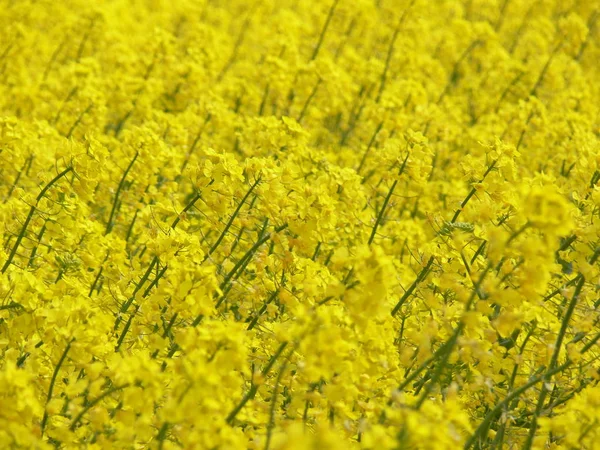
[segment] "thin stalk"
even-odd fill
[[[52,398],[54,388],[59,371],[64,362],[69,351],[72,343],[74,339],[71,339],[67,344],[56,366],[52,376],[46,400],[46,407]],[[41,433],[43,437],[48,418],[48,413],[45,407],[45,409],[41,424]]]
[[[425,279],[429,272],[434,261],[434,257],[431,255],[427,263],[419,273],[416,278],[411,285],[405,292],[393,309],[391,313],[392,317],[396,315],[402,306],[412,294],[418,285]]]
[[[139,304],[135,309],[130,315],[128,320],[119,338],[115,347],[115,352],[118,352],[123,342],[125,337],[127,334],[132,323],[133,319],[135,315],[138,312],[139,308]]]
[[[17,186],[20,179],[25,169],[29,163],[29,159],[33,158],[32,157],[31,155],[25,162],[21,170],[19,171],[4,200],[4,204],[8,201],[12,194],[14,190]]]
[[[397,39],[400,29],[409,11],[415,3],[415,0],[412,0],[410,4],[405,8],[395,29],[391,40],[389,45],[384,68],[381,78],[379,90],[375,100],[376,103],[379,103],[384,90],[391,60],[394,50],[395,43]]]
[[[537,97],[537,92],[540,87],[547,72],[554,58],[563,45],[563,40],[556,45],[545,64],[542,70],[530,92],[530,96]]]
[[[113,222],[119,200],[120,193],[124,186],[126,178],[128,174],[132,168],[139,155],[139,152],[136,152],[133,158],[126,169],[119,183],[115,196],[113,204],[105,232],[105,236],[111,232],[114,225]]]
[[[312,90],[303,106],[303,107],[296,121],[300,124],[303,119],[307,111],[309,106],[316,94],[321,83],[322,83],[322,79],[320,77]]]
[[[380,210],[377,218],[368,241],[368,245],[371,245],[376,235],[378,228],[383,220],[384,214],[395,189],[397,185],[398,179],[396,179],[392,185],[388,193]],[[399,171],[398,176],[399,177],[403,174],[410,154],[408,153],[404,160],[402,165]]]
[[[46,230],[46,223],[48,222],[44,222],[44,224],[41,229],[37,237],[37,245],[32,249],[29,260],[28,265],[28,267],[32,267],[37,253],[38,248],[41,243],[41,241]]]
[[[451,354],[461,334],[465,327],[465,322],[461,320],[450,339],[445,343],[442,351],[440,352],[442,359],[436,366],[435,370],[431,376],[426,375],[425,380],[430,379],[417,403],[417,409],[420,407],[427,397],[435,384],[437,384],[447,364]],[[478,280],[474,283],[473,290],[465,306],[465,312],[470,311],[476,297],[480,297],[480,288],[491,267],[489,264],[481,274]]]
[[[90,104],[84,111],[82,111],[76,120],[72,125],[67,134],[66,135],[66,139],[70,139],[73,133],[77,127],[78,127],[82,120],[85,115],[92,109],[93,105],[94,104]]]
[[[267,233],[262,236],[246,253],[234,266],[231,270],[226,276],[224,280],[220,286],[221,289],[225,289],[234,276],[238,276],[240,272],[241,274],[258,249],[271,238],[271,233]],[[275,233],[281,231],[287,227],[287,223],[275,229]],[[223,302],[225,298],[225,293],[217,303],[216,306],[217,308]],[[261,233],[262,235],[264,232],[264,227]]]
[[[171,225],[171,229],[175,229],[178,224],[180,221],[182,216],[186,214],[194,205],[201,197],[201,193],[197,193],[181,212],[176,218]]]
[[[130,386],[129,382],[125,384],[113,387],[109,389],[87,404],[72,421],[70,427],[69,426],[70,431],[74,431],[77,426],[87,412],[105,398],[114,393],[126,388]]]
[[[458,74],[458,69],[460,65],[469,55],[476,47],[482,44],[482,41],[478,40],[473,41],[461,55],[454,65],[444,89],[438,98],[436,104],[440,104],[449,92],[451,87],[455,82],[456,78]]]
[[[251,386],[247,393],[244,395],[240,401],[229,414],[226,419],[226,422],[230,425],[232,425],[234,420],[237,415],[243,408],[247,402],[253,399],[258,391],[258,386],[251,382]],[[279,357],[283,352],[287,346],[289,342],[284,342],[280,344],[277,350],[272,356],[267,364],[261,372],[262,377],[266,377]]]
[[[265,450],[269,450],[273,430],[275,426],[275,410],[277,402],[278,392],[282,377],[286,369],[288,364],[287,359],[282,365],[279,371],[272,394],[271,398],[271,402],[269,410],[269,420],[267,426],[267,433],[265,445]]]
[[[36,198],[35,204],[31,206],[27,217],[23,225],[15,243],[5,263],[0,272],[4,274],[12,262],[12,261],[25,235],[30,222],[36,210],[37,206],[48,190],[58,181],[68,173],[72,171],[73,167],[67,167],[50,181],[41,191]]]
[[[164,442],[166,438],[169,427],[169,422],[164,422],[159,431],[157,435],[158,447],[159,450],[162,450],[164,447]]]
[[[555,344],[554,349],[549,366],[549,371],[555,369],[567,328],[576,306],[582,289],[585,282],[584,276],[580,274],[578,283],[563,319],[561,325]],[[550,381],[551,376],[546,374],[543,379],[544,382],[541,387],[535,411],[531,421],[528,436],[522,449],[530,450],[538,427],[538,418],[540,417],[548,391],[546,384]]]
[[[502,449],[504,437],[506,429],[506,422],[502,422],[496,436],[495,443],[497,443],[497,448]],[[514,366],[508,386],[508,391],[511,391],[514,387],[520,364],[517,361]],[[522,355],[528,342],[533,334],[535,330],[535,325],[533,325],[528,332],[521,345],[519,349],[519,355]],[[513,409],[516,405],[517,400],[511,405],[507,405],[509,410]]]
[[[368,155],[371,149],[375,142],[377,136],[381,130],[384,124],[384,121],[381,121],[376,128],[370,140],[363,156],[357,169],[357,172],[359,175],[366,161]]]
[[[473,187],[462,202],[461,201],[460,207],[456,210],[454,215],[449,223],[455,224],[457,220],[464,208],[470,200],[476,193],[476,189]],[[491,171],[495,166],[498,160],[494,160],[487,169],[483,176],[480,180],[479,183],[483,182]]]
[[[315,60],[318,55],[324,40],[325,35],[330,23],[339,0],[334,0],[334,1],[329,11],[325,22],[319,37],[318,43],[317,44],[309,61]]]
[[[272,303],[279,293],[279,289],[276,289],[269,297],[264,303],[258,312],[253,318],[250,322],[247,328],[247,332],[253,329],[256,325],[261,316],[263,315],[267,308],[270,303]]]
[[[237,58],[239,50],[244,40],[246,34],[249,28],[250,21],[259,2],[257,2],[250,10],[247,15],[241,27],[240,32],[237,38],[232,52],[230,56],[225,65],[220,72],[217,77],[217,81],[221,81],[225,75],[231,67]]]
[[[551,376],[564,370],[572,363],[568,360],[567,362],[553,370],[549,371],[544,374],[536,376],[524,385],[510,393],[505,397],[490,410],[474,432],[464,445],[464,450],[468,450],[470,448],[479,440],[483,433],[483,431],[488,429],[491,421],[503,408],[515,399],[548,376]]]
[[[244,196],[237,206],[217,240],[211,247],[207,254],[205,255],[204,260],[206,260],[218,247],[229,230],[235,219],[238,215],[241,209],[255,188],[257,187],[261,180],[260,176],[249,189]]]

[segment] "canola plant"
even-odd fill
[[[0,0],[0,448],[47,449],[502,449],[600,449],[600,29],[598,0]]]

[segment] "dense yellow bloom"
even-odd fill
[[[329,0],[204,0],[0,1],[0,448],[313,449],[600,448],[599,283],[600,279],[600,3],[596,0]]]

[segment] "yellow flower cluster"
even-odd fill
[[[0,448],[293,449],[600,449],[600,25],[599,0],[101,0],[0,0]]]

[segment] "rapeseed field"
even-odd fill
[[[600,449],[600,1],[589,0],[0,0],[0,449],[211,449],[318,450],[373,449]]]

